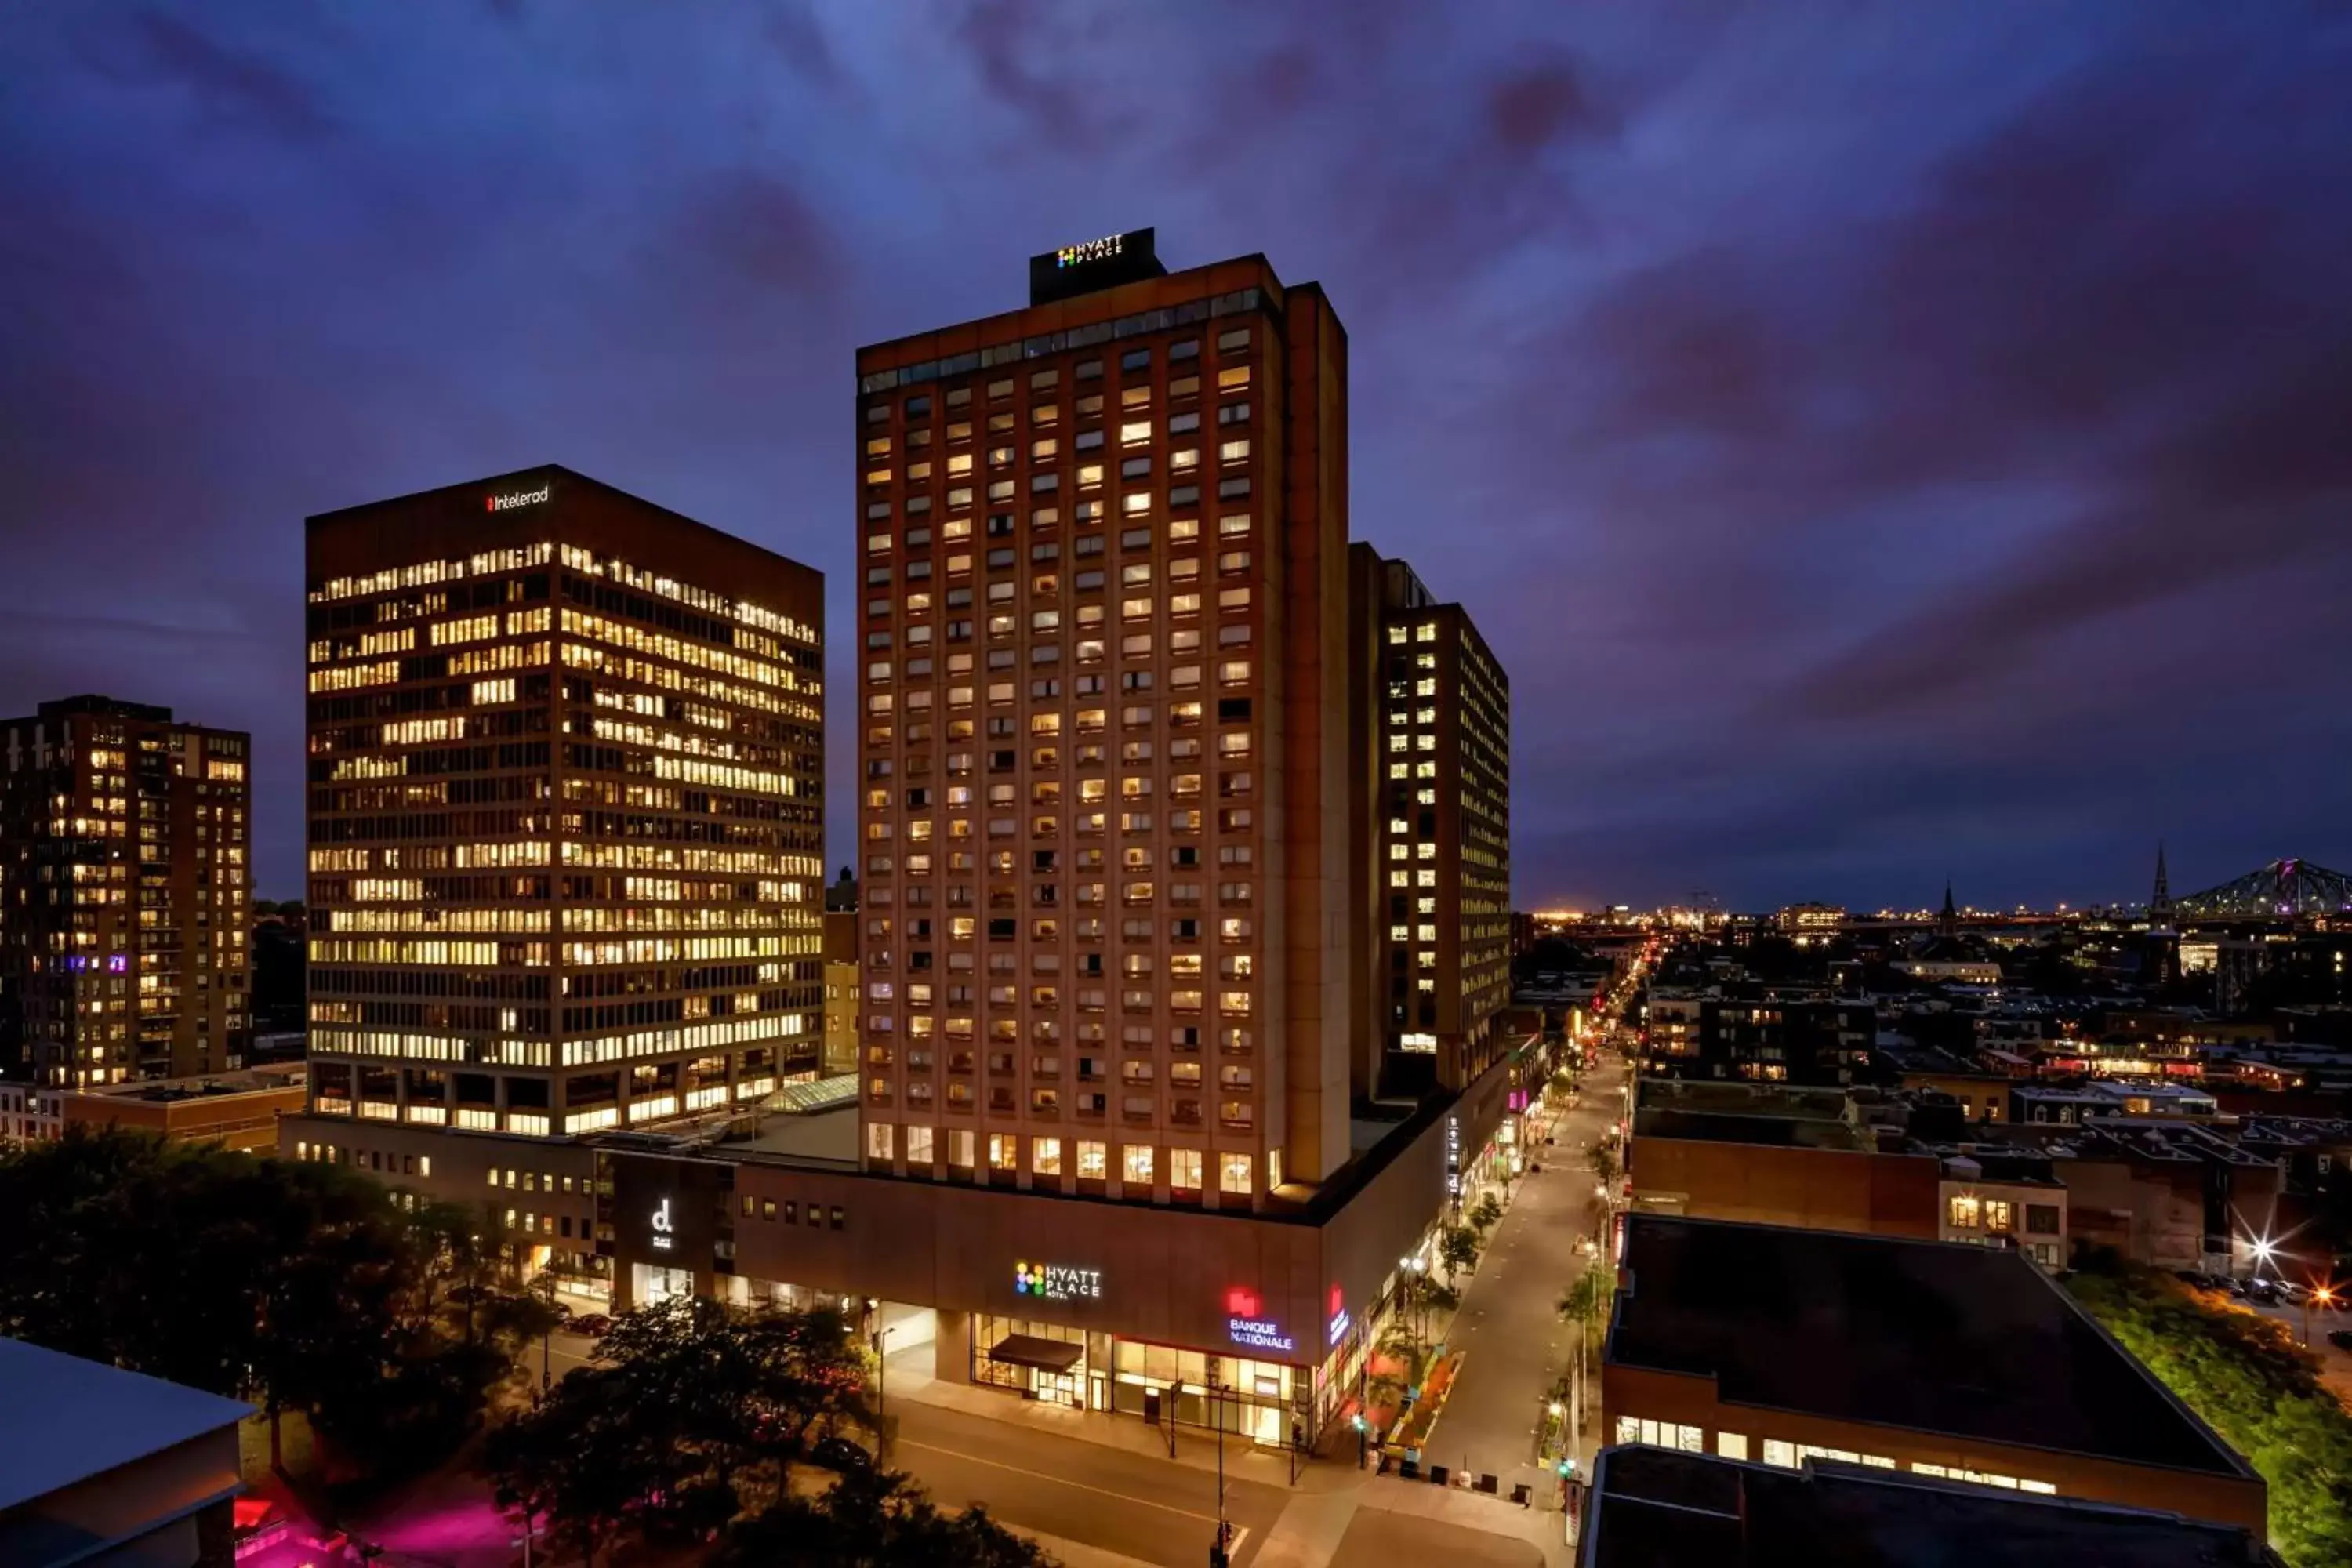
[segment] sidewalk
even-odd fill
[[[888,1364],[887,1401],[892,1405],[905,1400],[1164,1461],[1171,1459],[1165,1428],[1147,1425],[1139,1417],[1029,1400],[1010,1390],[938,1380],[921,1366],[930,1358],[929,1345],[898,1352]],[[1277,1487],[1293,1488],[1288,1454],[1265,1448],[1229,1433],[1223,1439],[1223,1470],[1228,1477]],[[1213,1429],[1179,1426],[1174,1462],[1213,1474],[1219,1466],[1217,1435]],[[1300,1470],[1295,1490],[1329,1490],[1355,1473],[1352,1463],[1344,1467],[1309,1460]]]

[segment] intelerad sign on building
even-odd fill
[[[551,498],[551,482],[535,490],[494,494],[487,497],[487,510],[496,512],[546,502]]]

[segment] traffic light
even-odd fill
[[[1366,1417],[1360,1413],[1353,1416],[1353,1427],[1360,1433],[1366,1430],[1367,1426]]]
[[[1557,1473],[1564,1479],[1572,1476],[1576,1469],[1576,1461],[1573,1457],[1563,1455],[1557,1463]]]

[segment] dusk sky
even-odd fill
[[[2352,637],[2352,11],[2263,5],[1644,5],[1150,3],[271,4],[34,2],[0,8],[0,712],[94,689],[257,734],[258,894],[300,894],[301,518],[310,513],[554,460],[819,567],[831,580],[833,798],[849,800],[855,347],[1022,304],[1031,251],[1150,224],[1171,268],[1262,250],[1286,280],[1322,282],[1351,334],[1354,531],[1470,609],[1513,679],[1517,901],[1933,902],[1947,878],[1978,904],[2142,899],[2160,837],[2180,893],[2288,854],[2346,867]]]

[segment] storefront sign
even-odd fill
[[[1461,1192],[1460,1171],[1460,1158],[1461,1142],[1458,1117],[1449,1116],[1446,1125],[1444,1150],[1445,1153],[1446,1188],[1448,1194],[1458,1197]]]
[[[653,1213],[651,1219],[651,1246],[657,1250],[672,1249],[674,1237],[674,1224],[671,1214],[671,1200],[666,1195]]]
[[[1053,1264],[1036,1264],[1016,1260],[1016,1293],[1046,1301],[1067,1301],[1080,1300],[1099,1300],[1102,1294],[1101,1271]]]
[[[1294,1341],[1281,1333],[1279,1326],[1270,1321],[1235,1317],[1228,1320],[1229,1334],[1234,1342],[1248,1348],[1287,1354],[1294,1351]]]

